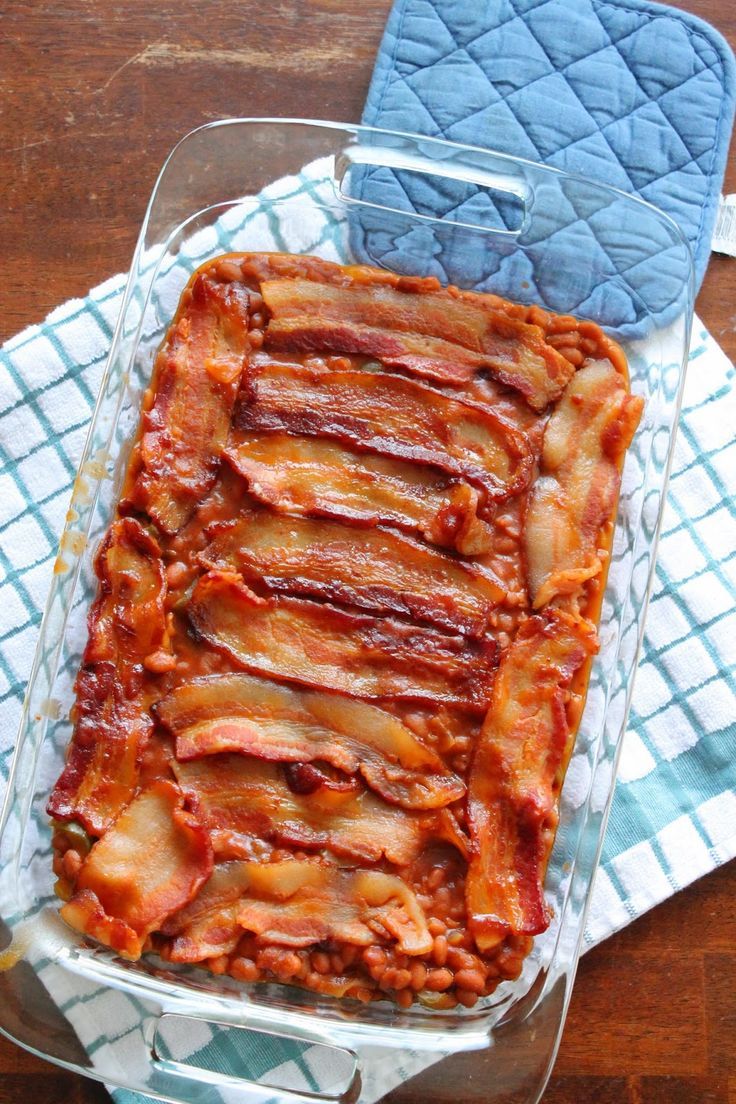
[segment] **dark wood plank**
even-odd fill
[[[58,303],[127,267],[150,190],[161,163],[176,140],[197,124],[232,115],[291,115],[358,120],[391,0],[283,0],[279,3],[177,0],[142,4],[137,0],[5,0],[1,9],[0,224],[2,228],[0,341],[41,318]],[[557,1066],[544,1099],[548,1104],[736,1104],[736,1078],[732,1044],[736,1033],[736,864],[730,864],[653,911],[583,958]],[[52,1067],[0,1038],[0,1104],[99,1104],[107,1098],[103,1086]],[[700,315],[731,358],[736,357],[736,261],[714,256],[697,303]],[[675,0],[675,4],[710,20],[736,46],[736,7],[731,0]],[[402,1104],[431,1104],[408,1085],[394,1098]],[[736,192],[736,158],[731,154],[725,189]],[[458,1104],[467,1099],[461,1083],[443,1088]]]

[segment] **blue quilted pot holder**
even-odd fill
[[[698,286],[707,265],[734,113],[736,70],[733,53],[723,38],[705,22],[686,13],[645,0],[396,0],[380,49],[363,119],[366,124],[485,147],[559,168],[642,197],[674,218],[691,245]],[[364,171],[357,194],[362,199],[454,218],[478,211],[481,199],[459,184],[380,168]],[[590,271],[602,272],[610,258],[610,225],[597,228],[590,212],[572,207],[551,233],[570,236],[571,251],[583,225],[600,257]],[[474,284],[512,295],[521,274],[496,256],[488,259],[489,271],[474,274]],[[644,326],[643,312],[634,307],[603,309],[596,303],[599,320],[634,334]],[[651,301],[652,272],[645,273],[649,315],[667,321],[667,257],[663,256],[656,277],[662,281],[661,303]],[[365,216],[356,216],[353,244],[375,263],[381,259]],[[582,313],[600,291],[592,277],[588,287],[581,287],[579,306]],[[533,266],[545,251],[542,237],[530,253]],[[493,215],[503,223],[505,211],[497,204]]]

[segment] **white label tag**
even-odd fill
[[[736,257],[736,194],[731,194],[727,196],[721,196],[711,248],[714,251]]]

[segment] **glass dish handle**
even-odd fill
[[[269,1081],[269,1073],[265,1072],[260,1080],[254,1080],[248,1072],[238,1070],[239,1044],[245,1036],[249,1062],[261,1039],[295,1044],[307,1042],[296,1035],[257,1028],[246,1024],[238,1025],[164,1011],[155,1021],[148,1059],[150,1066],[148,1090],[188,1104],[222,1104],[221,1090],[226,1090],[228,1100],[244,1104],[354,1104],[361,1096],[362,1080],[359,1060],[355,1052],[346,1048],[310,1041],[312,1048],[323,1052],[319,1064],[332,1075],[332,1083],[324,1090],[319,1089],[299,1051],[292,1058],[301,1081],[310,1076],[315,1088],[291,1087],[286,1073]],[[202,1039],[202,1032],[214,1028],[211,1040],[185,1056],[176,1056],[182,1050],[190,1050],[192,1037]],[[282,1056],[278,1065],[287,1065],[290,1059]]]
[[[396,135],[396,145],[348,144],[334,158],[334,185],[339,199],[347,204],[405,216],[408,209],[415,217],[430,223],[441,223],[516,238],[527,227],[533,194],[530,182],[518,166],[504,156],[485,151],[458,151],[454,157],[452,146],[441,144],[442,159],[438,157],[437,144],[432,141],[399,142],[401,135]],[[395,206],[363,198],[363,186],[371,173],[392,173],[409,207]],[[458,217],[450,212],[443,215],[432,214],[435,191],[449,192],[453,208],[480,194],[492,202],[483,204],[483,219],[476,222],[470,217]],[[493,210],[500,216],[494,220]]]

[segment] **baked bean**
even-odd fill
[[[445,967],[440,969],[433,969],[428,971],[425,983],[425,989],[432,992],[439,992],[447,989],[453,984],[453,976],[450,970]]]
[[[455,990],[455,994],[459,1003],[466,1007],[473,1007],[477,1002],[478,998],[478,994],[471,990],[459,988]]]
[[[260,971],[252,960],[245,958],[236,958],[230,962],[229,972],[232,976],[241,981],[249,982],[257,980],[260,976]]]
[[[215,268],[215,273],[218,279],[223,283],[234,282],[239,282],[242,278],[242,271],[241,266],[232,261],[224,260],[218,263]]]
[[[346,968],[354,964],[359,954],[359,949],[356,945],[348,944],[343,947],[341,952],[344,968]]]
[[[447,929],[445,923],[441,920],[435,917],[431,917],[428,921],[427,925],[429,931],[432,936],[444,935]]]
[[[190,570],[184,562],[177,560],[166,566],[166,578],[168,587],[174,589],[179,587],[186,582]]]
[[[534,305],[528,309],[528,320],[530,324],[537,325],[546,331],[550,323],[551,317],[548,313],[538,306]]]
[[[227,955],[221,955],[207,960],[207,966],[209,970],[215,974],[219,975],[223,974],[227,971],[229,963],[229,959]]]
[[[432,958],[437,966],[444,966],[447,960],[448,954],[448,939],[443,933],[433,939]]]
[[[455,984],[461,989],[468,990],[477,994],[482,994],[485,987],[485,979],[480,969],[463,969],[456,972],[455,977]]]
[[[399,1008],[408,1009],[414,1001],[414,995],[411,989],[403,989],[398,991],[397,991],[394,999]]]
[[[61,860],[61,866],[62,876],[67,878],[70,881],[74,881],[76,878],[82,865],[82,858],[76,850],[70,848],[66,851]]]
[[[264,322],[264,315],[260,312],[256,312],[250,316],[250,324],[253,329],[262,329]]]
[[[145,669],[154,674],[162,674],[177,668],[177,661],[174,655],[161,649],[144,657],[142,662]]]
[[[423,962],[416,961],[410,966],[411,982],[411,986],[414,991],[421,991],[425,986],[428,971]]]
[[[582,339],[580,333],[576,332],[560,332],[548,337],[548,344],[560,351],[564,348],[569,348],[573,349],[578,348]]]
[[[463,931],[456,929],[454,929],[447,934],[447,943],[451,946],[457,946],[463,943]]]
[[[273,967],[273,972],[281,978],[290,978],[299,973],[302,964],[298,955],[293,952],[285,952],[275,963]]]
[[[448,962],[451,967],[456,970],[467,969],[473,969],[477,967],[479,963],[478,958],[474,955],[460,947],[451,947],[448,952]]]
[[[445,876],[445,871],[440,865],[432,869],[427,879],[427,886],[430,890],[439,888],[439,886],[443,883]]]
[[[313,952],[311,959],[311,964],[313,969],[318,973],[323,975],[330,972],[330,957],[323,951]]]
[[[462,900],[453,904],[449,910],[449,914],[451,918],[458,921],[464,919],[466,912],[466,908],[465,904]],[[464,762],[463,772],[467,763],[467,756],[462,756],[458,759]]]
[[[363,950],[363,961],[369,966],[385,966],[387,962],[387,956],[385,951],[380,947],[376,945],[372,945]]]
[[[580,367],[585,359],[585,355],[580,349],[566,345],[557,351],[576,368]]]
[[[327,358],[326,357],[327,366],[333,371],[349,371],[353,367],[351,359],[349,357],[337,356],[332,356]]]

